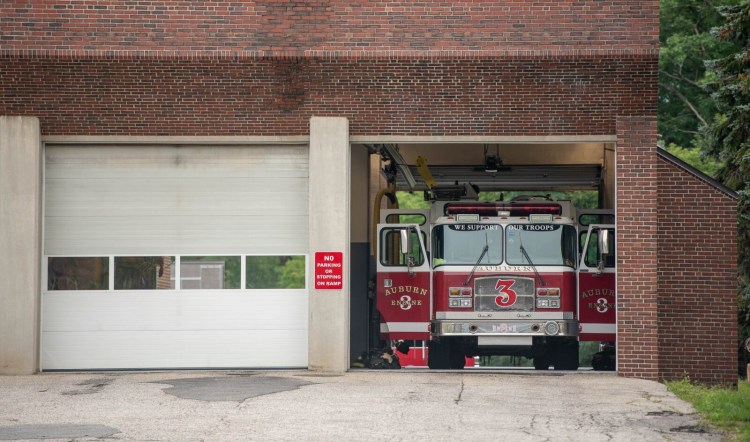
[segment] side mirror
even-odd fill
[[[609,244],[609,230],[603,229],[599,231],[598,244],[600,255],[610,255]]]
[[[401,254],[406,255],[406,262],[408,269],[409,276],[414,274],[413,268],[415,264],[415,260],[411,253],[412,249],[411,238],[409,229],[400,229],[400,242]]]
[[[400,232],[400,242],[401,254],[407,254],[409,253],[411,249],[409,231],[408,229],[401,229]]]
[[[611,253],[610,249],[609,230],[602,229],[599,230],[598,241],[599,256],[597,268],[597,273],[603,273],[605,266],[605,257]]]

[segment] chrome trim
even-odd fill
[[[548,318],[538,320],[480,320],[472,321],[438,320],[433,321],[431,325],[431,336],[443,336],[548,336],[545,332],[545,324],[552,321]],[[560,332],[554,336],[562,336],[577,337],[579,333],[579,323],[575,320],[555,320],[560,327]]]
[[[380,333],[414,332],[425,333],[429,331],[429,322],[385,322],[380,324]]]
[[[523,319],[527,319],[544,321],[549,320],[572,320],[574,317],[572,312],[551,312],[547,311],[537,312],[529,312],[512,311],[508,312],[436,312],[436,319],[441,320],[485,320],[489,319],[496,320],[500,319],[503,320],[510,319],[514,320]]]
[[[477,337],[477,344],[479,347],[502,346],[533,346],[533,336],[486,336],[482,335]]]
[[[616,333],[616,324],[610,324],[602,323],[604,324],[594,323],[585,323],[581,325],[581,333]]]
[[[487,276],[477,276],[474,280],[474,310],[478,312],[530,312],[534,310],[535,304],[535,281],[533,277],[502,274]],[[508,287],[512,286],[516,294],[516,298],[511,306],[504,306],[498,305],[496,299],[500,293],[496,290],[497,284],[500,280],[511,282],[503,285]]]

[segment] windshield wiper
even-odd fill
[[[482,252],[479,257],[479,258],[472,269],[470,273],[466,279],[463,283],[464,286],[467,286],[473,275],[474,274],[476,269],[480,263],[482,259],[488,251],[489,247],[487,243],[482,250]]]
[[[546,285],[541,275],[538,271],[536,267],[530,258],[524,247],[522,243],[520,245],[520,250],[525,259],[527,260],[532,267],[534,271],[540,282],[541,286],[545,286]]]

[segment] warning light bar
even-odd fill
[[[450,203],[446,205],[446,214],[450,215],[465,214],[477,214],[481,216],[497,216],[500,211],[510,212],[510,216],[527,216],[535,214],[561,215],[562,211],[561,205],[557,203],[545,203],[533,204],[523,203],[519,204],[515,203]]]

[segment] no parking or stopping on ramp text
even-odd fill
[[[315,289],[326,290],[339,290],[343,289],[343,252],[315,252]]]

